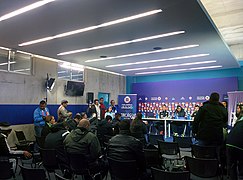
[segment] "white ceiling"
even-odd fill
[[[211,66],[223,66],[219,69],[238,68],[239,64],[218,32],[198,2],[194,0],[178,0],[174,1],[168,0],[84,0],[57,0],[36,9],[25,13],[7,20],[0,22],[0,46],[3,46],[57,59],[127,75],[135,76],[139,73],[155,71],[160,74],[174,73],[180,70],[184,72],[193,71],[201,71],[200,67]],[[218,20],[224,16],[225,11],[221,11],[213,7],[220,6],[223,0],[210,2],[210,0],[202,0],[204,5],[222,34],[226,41],[233,48],[238,42],[242,43],[242,36],[236,37],[238,32],[242,30],[242,22],[236,23],[232,26],[233,21],[228,23],[223,20]],[[92,26],[153,10],[162,8],[162,12],[152,15],[127,22],[100,28],[66,37],[64,37],[26,46],[17,46],[21,43],[37,39],[56,35],[62,33]],[[176,31],[186,31],[183,34],[151,40],[95,50],[62,56],[56,55],[59,53],[74,50],[99,46],[124,41],[130,41],[135,39],[167,33]],[[188,45],[200,45],[192,48],[143,55],[123,58],[119,58],[93,62],[84,62],[87,60],[100,58],[100,56],[105,56],[109,57],[137,53],[146,51],[154,51],[154,47],[168,48],[185,46]],[[0,1],[0,16],[34,2],[36,0],[9,0],[7,1]],[[198,54],[208,54],[210,55],[194,58],[186,58],[182,59],[178,58]],[[106,67],[110,65],[123,64],[126,63],[137,63],[124,66],[114,67]],[[235,4],[235,7],[243,7],[241,0],[237,0],[239,4]],[[150,61],[153,60],[161,60],[158,62],[151,62],[139,64],[142,61]],[[143,68],[135,71],[122,71],[126,69],[133,69],[136,68]],[[217,61],[205,64],[197,64],[205,61]],[[226,8],[228,15],[231,10]],[[229,2],[229,0],[225,0],[224,3]],[[239,13],[243,11],[239,9]],[[194,65],[187,64],[194,63]]]

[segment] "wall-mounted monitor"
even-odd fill
[[[51,91],[53,90],[55,83],[55,78],[49,78],[46,82],[46,88]]]
[[[71,81],[67,81],[66,87],[65,90],[65,94],[68,96],[83,96],[84,90],[85,85],[84,82]]]

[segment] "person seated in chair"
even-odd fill
[[[106,134],[108,136],[113,136],[112,121],[112,117],[108,115],[107,115],[105,119],[99,122],[98,125],[97,134],[99,134],[99,137],[98,137],[101,142],[104,143]]]
[[[108,146],[107,156],[113,159],[118,160],[136,160],[137,162],[138,167],[141,173],[145,172],[145,163],[143,149],[143,144],[139,140],[132,136],[131,137],[130,128],[130,121],[128,120],[124,120],[119,123],[120,133],[110,139]]]
[[[175,121],[171,123],[172,130],[173,134],[173,136],[185,135],[184,132],[183,132],[186,125],[186,123],[184,122]],[[185,118],[185,112],[183,108],[179,105],[178,105],[174,113],[175,117],[175,119]]]
[[[87,161],[89,165],[89,169],[92,174],[99,173],[97,172],[101,171],[101,174],[105,174],[107,171],[107,165],[103,164],[102,165],[100,160],[99,162],[99,158],[101,154],[101,147],[98,139],[96,135],[89,131],[90,127],[90,122],[86,119],[82,119],[79,123],[76,129],[70,132],[67,136],[64,141],[64,145],[68,153],[72,153],[81,154],[85,156]]]
[[[66,136],[70,133],[67,129],[68,128],[66,122],[61,122],[63,123],[57,123],[50,128],[50,133],[46,136],[45,141],[45,146],[44,144],[45,149],[54,149],[56,150],[57,158],[59,164],[62,171],[63,173],[64,171],[64,176],[67,178],[71,178],[71,171],[69,167],[69,162],[64,148],[64,144],[63,142]]]
[[[0,156],[2,157],[6,157],[10,158],[10,162],[14,163],[13,164],[13,168],[14,170],[16,166],[16,162],[15,158],[18,157],[22,157],[22,156],[29,159],[30,157],[31,159],[32,155],[30,152],[21,150],[12,150],[9,145],[7,139],[8,135],[11,133],[11,129],[5,130],[4,131],[4,127],[0,127]],[[11,158],[12,156],[13,158],[13,159]]]
[[[47,117],[46,115],[45,121],[45,125],[42,130],[41,133],[41,137],[45,137],[49,134],[51,130],[50,129],[52,125],[56,123],[54,116],[48,115]]]
[[[136,118],[132,121],[130,129],[132,136],[133,136],[141,141],[144,145],[146,144],[146,140],[145,136],[147,135],[147,128],[145,124],[142,119],[142,115],[141,113],[137,113]]]
[[[67,120],[67,124],[69,129],[69,131],[71,131],[77,128],[77,126],[79,123],[79,122],[82,118],[80,114],[78,112],[73,119],[71,119]]]

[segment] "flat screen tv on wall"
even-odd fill
[[[65,94],[68,96],[83,96],[84,90],[85,85],[84,82],[71,81],[67,81],[66,87],[65,90]]]

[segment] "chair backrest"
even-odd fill
[[[55,172],[55,176],[56,180],[70,180],[68,179],[67,179],[56,173]]]
[[[206,146],[196,145],[194,144],[190,147],[192,147],[192,156],[198,158],[214,159],[215,157],[217,160],[217,150],[216,146]]]
[[[183,171],[179,172],[181,171],[176,172],[168,171],[164,171],[160,169],[154,168],[152,167],[151,169],[153,180],[189,180],[190,178],[190,172],[188,171]]]
[[[179,147],[182,148],[190,148],[192,144],[192,138],[190,137],[183,137],[173,136],[173,141],[178,143]]]
[[[20,130],[19,131],[15,130],[15,133],[19,143],[27,141],[26,140],[26,138],[24,132]]]
[[[74,173],[78,175],[89,174],[89,167],[87,159],[85,156],[86,155],[74,153],[67,153],[67,154],[69,161],[71,169]]]
[[[157,140],[165,141],[164,140],[164,136],[159,134],[157,135],[153,134],[149,134],[148,138],[149,136],[149,143],[153,145],[158,145],[158,141]]]
[[[12,163],[10,163],[8,158],[0,158],[0,169],[1,171],[0,175],[0,179],[9,179],[13,177],[15,177],[14,172],[12,168]]]
[[[112,177],[116,178],[114,179],[128,180],[132,179],[137,180],[138,178],[138,169],[137,165],[136,160],[116,160],[112,158],[108,157],[109,167],[110,172]]]
[[[40,148],[40,152],[43,163],[43,165],[46,169],[48,171],[54,171],[55,169],[59,169],[58,164],[57,158],[56,151],[55,149],[46,149]]]
[[[193,174],[196,176],[203,178],[207,178],[216,177],[218,174],[219,167],[218,160],[216,159],[207,159],[195,158],[186,156],[185,158],[186,162],[187,169]]]
[[[23,179],[24,180],[43,180],[47,179],[46,174],[44,169],[30,168],[25,167],[21,165],[18,166],[20,166]]]
[[[180,151],[178,143],[174,142],[165,142],[160,140],[156,140],[158,141],[158,146],[159,152],[162,156],[162,154],[171,155],[175,155],[179,154],[180,157]]]
[[[144,149],[144,153],[145,161],[147,167],[158,167],[160,163],[159,158],[159,154],[158,149]]]

